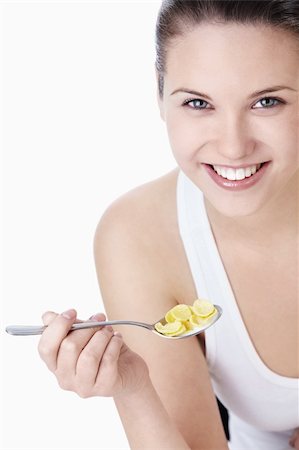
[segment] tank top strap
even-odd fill
[[[202,298],[213,299],[214,290],[215,284],[219,274],[216,273],[220,267],[216,267],[215,262],[219,256],[218,250],[215,243],[205,207],[203,194],[199,188],[182,172],[179,173],[177,185],[177,205],[179,228],[181,236],[185,249],[190,268],[197,291],[198,295]],[[224,305],[218,302],[222,307]]]

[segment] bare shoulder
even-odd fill
[[[175,170],[155,180],[138,187],[116,200],[106,211],[100,221],[96,231],[94,245],[97,270],[101,289],[105,278],[109,277],[108,272],[119,280],[121,271],[126,279],[135,285],[152,283],[159,290],[164,292],[164,300],[169,305],[162,305],[162,309],[168,306],[172,306],[177,302],[188,302],[188,287],[190,280],[187,264],[178,231],[176,207],[176,195],[177,171]],[[182,274],[185,273],[186,283]],[[131,275],[126,271],[131,270]],[[124,283],[124,279],[118,281]],[[135,280],[130,280],[133,276]]]
[[[99,223],[96,234],[96,239],[105,234],[115,233],[125,239],[126,241],[132,239],[132,244],[136,243],[140,244],[148,242],[149,238],[161,239],[161,234],[165,231],[172,232],[176,229],[175,195],[177,171],[173,171],[157,179],[140,186],[128,192],[111,204],[104,214]]]

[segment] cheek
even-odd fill
[[[178,115],[173,114],[168,116],[166,122],[169,140],[174,156],[178,163],[192,161],[195,159],[198,151],[204,143],[206,139],[206,134],[205,132],[197,121],[186,120],[182,114]]]
[[[283,118],[275,123],[267,133],[267,142],[275,153],[274,158],[280,163],[282,167],[287,166],[290,164],[296,165],[298,168],[299,146],[299,121],[297,116],[291,115]]]

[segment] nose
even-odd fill
[[[243,160],[253,153],[256,143],[252,133],[251,132],[249,123],[242,116],[238,116],[234,114],[230,114],[221,122],[219,132],[217,146],[218,153],[222,155],[224,160],[234,162]]]

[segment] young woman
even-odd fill
[[[132,449],[187,449],[282,450],[299,445],[296,433],[298,425],[298,258],[296,245],[298,233],[298,176],[299,0],[225,1],[193,1],[171,0],[162,3],[157,25],[157,71],[158,99],[162,118],[165,122],[178,169],[130,192],[112,204],[99,223],[95,238],[95,257],[100,287],[109,319],[134,319],[153,323],[178,303],[192,304],[197,297],[206,298],[223,307],[223,317],[202,335],[179,341],[167,340],[131,327],[122,327],[121,334],[107,327],[67,333],[76,319],[76,311],[70,310],[62,314],[44,313],[43,320],[48,326],[39,343],[39,352],[63,389],[73,390],[81,396],[113,396]],[[230,443],[225,437],[214,393],[230,411]],[[91,319],[104,320],[104,314],[97,314]],[[135,108],[143,109],[140,96]]]

